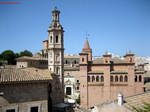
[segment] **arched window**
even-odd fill
[[[95,77],[93,75],[92,77],[92,82],[96,81],[95,80]]]
[[[52,36],[50,36],[50,43],[52,43]]]
[[[84,58],[82,58],[82,62],[84,62]]]
[[[90,76],[88,76],[88,82],[90,82]]]
[[[128,82],[128,77],[126,76],[124,76],[124,81],[127,82]]]
[[[96,82],[99,82],[99,76],[96,76]]]
[[[140,74],[139,78],[139,82],[142,82],[142,76]]]
[[[110,82],[113,82],[114,80],[112,75],[110,78]]]
[[[130,62],[132,62],[132,58],[130,56]]]
[[[105,77],[101,76],[101,82],[104,82],[104,78]]]
[[[135,82],[137,82],[137,75],[135,75]]]
[[[108,61],[106,57],[105,61],[107,64]]]
[[[55,16],[56,21],[58,18],[56,17],[58,17],[56,13]]]
[[[123,82],[123,76],[120,76],[120,82]]]
[[[118,82],[118,76],[116,74],[115,78],[115,82]]]
[[[58,43],[59,39],[57,35],[56,37],[55,40],[56,38],[55,42]]]

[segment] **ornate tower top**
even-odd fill
[[[48,30],[49,31],[53,29],[58,30],[63,30],[63,28],[60,23],[59,20],[59,16],[60,12],[57,8],[56,6],[55,8],[52,12],[52,22]]]
[[[51,21],[59,21],[59,17],[60,11],[56,9],[58,8],[56,6],[55,8],[52,12],[53,20]]]

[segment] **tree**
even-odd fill
[[[26,50],[20,52],[20,56],[28,56],[32,57],[33,55],[30,51]]]
[[[2,54],[0,54],[0,60],[2,60]]]
[[[15,58],[19,58],[20,56],[20,54],[19,53],[15,53]]]
[[[4,50],[6,51],[3,51],[1,55],[2,55],[2,59],[3,61],[7,61],[8,64],[15,64],[15,53],[13,51],[9,50]]]

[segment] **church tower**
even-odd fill
[[[63,38],[64,34],[63,36],[64,31],[62,26],[61,25],[59,21],[59,16],[60,12],[55,6],[55,8],[52,12],[52,22],[49,28],[48,29],[48,69],[53,72],[59,77],[61,86],[60,87],[63,96],[63,91],[64,91],[63,87],[64,83],[64,67],[63,63],[64,59],[64,42]]]
[[[88,55],[88,61],[92,61],[92,49],[90,47],[88,40],[88,38],[86,38],[86,40],[83,50],[82,48],[82,53],[87,53]]]

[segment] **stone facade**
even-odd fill
[[[112,58],[108,53],[104,54],[102,58],[94,59],[96,60],[91,60],[92,55],[92,51],[89,45],[88,41],[87,39],[85,45],[80,55],[80,98],[81,106],[87,108],[91,107],[98,104],[108,101],[112,101],[117,98],[117,94],[121,92],[123,93],[125,97],[137,94],[144,92],[143,85],[143,74],[146,72],[139,70],[135,70],[134,54],[130,52],[125,55],[123,60],[116,58]]]
[[[65,89],[64,87],[65,95],[66,95],[73,99],[77,99],[79,98],[80,90],[80,82],[79,67],[79,55],[65,55],[64,58],[64,85]],[[71,96],[70,94],[68,95],[67,91],[70,87],[71,91]]]

